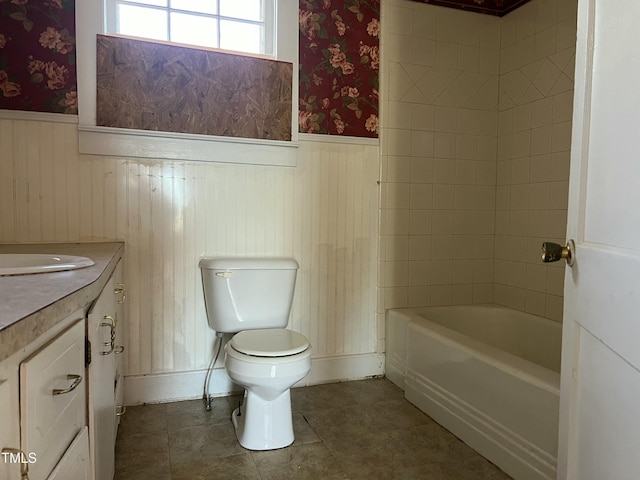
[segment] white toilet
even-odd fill
[[[236,333],[225,346],[225,365],[229,378],[245,389],[244,404],[233,412],[232,419],[239,443],[249,450],[270,450],[289,446],[294,440],[291,411],[290,388],[310,372],[312,349],[306,337],[299,333],[286,329],[292,302],[298,265],[293,258],[225,258],[203,257],[199,263],[202,275],[207,316],[210,327],[217,332]]]

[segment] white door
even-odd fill
[[[569,205],[568,237],[575,239],[577,248],[574,268],[566,268],[558,480],[637,480],[640,476],[640,46],[640,0],[579,0],[573,136]]]

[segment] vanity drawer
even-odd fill
[[[45,480],[76,436],[86,426],[86,389],[84,360],[85,338],[85,323],[80,320],[67,330],[25,360],[20,365],[21,445],[24,452],[35,453],[37,461],[30,465],[29,480]]]

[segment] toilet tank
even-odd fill
[[[199,261],[202,277],[206,310],[210,327],[217,332],[231,333],[246,330],[269,328],[283,328],[287,325],[293,298],[298,263],[293,258],[232,258],[204,257]]]

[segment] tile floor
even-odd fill
[[[200,400],[128,408],[120,426],[116,448],[116,480],[138,480],[311,479],[316,480],[355,479],[504,480],[511,478],[475,452],[404,399],[403,392],[385,378],[297,388],[292,390],[292,406],[296,439],[293,445],[279,450],[262,452],[245,450],[237,442],[229,416],[242,396],[215,398],[212,412],[206,412]]]

